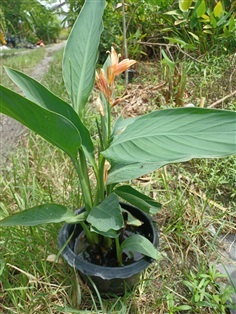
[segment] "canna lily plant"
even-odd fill
[[[121,242],[119,236],[125,224],[123,210],[120,204],[121,199],[150,214],[157,213],[160,208],[160,204],[148,196],[141,193],[127,183],[131,180],[153,171],[169,163],[184,162],[194,158],[207,158],[222,157],[235,153],[235,113],[231,111],[197,108],[184,108],[157,110],[140,117],[125,119],[121,117],[113,123],[112,110],[122,99],[115,99],[115,78],[134,64],[134,60],[125,59],[119,62],[119,57],[113,47],[102,69],[96,72],[98,48],[103,27],[102,19],[105,6],[105,0],[93,1],[87,0],[84,5],[70,34],[64,51],[62,67],[63,79],[71,101],[67,103],[52,93],[37,81],[26,75],[10,68],[5,69],[10,78],[21,88],[25,97],[1,86],[0,112],[17,120],[66,153],[70,159],[78,175],[78,180],[85,208],[84,212],[76,215],[70,205],[43,204],[6,217],[0,221],[2,227],[15,225],[34,226],[39,224],[64,222],[81,224],[90,245],[104,245],[108,247],[115,242],[118,263],[122,266],[122,250],[127,249],[133,252],[137,252],[155,259],[158,257],[158,252],[151,242],[141,235],[133,235]],[[99,92],[97,103],[97,117],[96,121],[99,144],[93,142],[84,118],[89,97],[95,84]],[[129,214],[128,221],[131,225],[140,224]],[[91,188],[92,183],[89,174],[92,169],[96,188]]]

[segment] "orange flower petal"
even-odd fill
[[[107,69],[107,75],[108,85],[111,86],[114,82],[114,69],[113,67],[117,66],[115,65],[111,66],[108,66]]]
[[[96,71],[96,76],[95,81],[97,88],[103,93],[107,100],[109,100],[111,96],[111,92],[108,85],[105,77],[104,71],[105,70],[101,69],[99,75]]]
[[[116,76],[127,70],[128,68],[137,62],[138,61],[133,60],[126,59],[122,60],[120,63],[119,62],[116,66],[113,71],[114,71],[114,76]]]
[[[110,53],[111,61],[111,65],[115,65],[118,64],[119,60],[119,57],[117,53],[113,47],[111,47],[111,55]]]

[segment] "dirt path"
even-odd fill
[[[21,124],[15,120],[8,117],[2,114],[0,117],[0,168],[2,168],[5,163],[10,152],[12,152],[16,146],[20,136],[26,131],[25,127]],[[33,70],[29,75],[34,78],[38,81],[41,81],[48,70],[51,62],[53,59],[54,53],[60,49],[65,46],[65,41],[46,47],[46,52],[45,56],[42,60]]]

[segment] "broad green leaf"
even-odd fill
[[[14,226],[18,225],[25,226],[33,226],[41,224],[54,223],[65,222],[63,221],[69,222],[73,222],[84,221],[84,214],[75,216],[75,214],[64,206],[56,204],[43,204],[45,205],[40,205],[9,216],[0,221],[0,226],[6,227],[7,226]]]
[[[160,209],[162,205],[151,198],[141,193],[130,186],[128,185],[124,185],[115,189],[113,192],[123,199],[130,203],[131,204],[146,212],[153,214],[157,213]]]
[[[217,22],[215,18],[213,13],[210,14],[210,20],[211,24],[215,29],[217,26]]]
[[[235,22],[233,14],[230,18],[229,25],[229,31],[232,32],[235,30]]]
[[[125,240],[122,242],[121,246],[122,252],[125,248],[126,249],[132,252],[137,252],[149,257],[150,257],[156,260],[160,257],[160,255],[154,245],[146,238],[140,235],[139,235],[136,234],[129,237]]]
[[[106,237],[112,238],[116,238],[120,235],[119,231],[111,229],[103,232],[104,231],[99,230],[92,226],[90,228],[90,232],[94,232]]]
[[[221,1],[219,1],[215,6],[213,10],[213,12],[215,17],[219,17],[223,12],[223,7]]]
[[[155,163],[141,163],[123,164],[111,163],[111,168],[109,172],[108,178],[106,182],[107,185],[126,181],[140,177],[157,169],[164,165],[163,164]]]
[[[79,132],[81,136],[82,141],[82,145],[85,151],[87,156],[90,161],[94,159],[94,148],[88,131],[81,121],[78,115],[70,105],[52,93],[46,88],[37,81],[21,72],[5,67],[5,69],[8,75],[21,89],[27,98],[32,101],[44,108],[59,114],[63,116],[69,120],[76,127]]]
[[[190,23],[189,26],[190,24],[190,29],[195,29],[193,28],[198,27],[200,23],[199,24],[199,19],[194,13],[191,17]]]
[[[147,170],[154,168],[155,163],[158,168],[166,164],[186,161],[195,158],[210,158],[227,156],[236,152],[236,145],[235,141],[236,133],[236,113],[232,111],[211,109],[191,108],[180,108],[176,109],[168,109],[156,111],[141,117],[136,120],[125,129],[124,132],[116,136],[108,149],[102,153],[112,165],[108,178],[108,183],[115,182],[116,178],[110,179],[109,178],[113,171],[121,170],[120,165],[123,167],[127,166],[128,171],[125,179],[136,177],[140,175],[142,169],[136,166],[145,166]]]
[[[200,17],[205,14],[206,10],[206,7],[205,0],[201,0],[201,1],[197,3],[196,11],[197,17]]]
[[[120,116],[115,123],[113,128],[112,135],[113,136],[114,136],[124,131],[124,130],[128,125],[133,123],[137,118],[138,117],[135,117],[123,119],[124,118]]]
[[[187,12],[189,9],[192,3],[192,0],[179,0],[179,7],[182,12]]]
[[[62,68],[63,70],[63,76],[66,88],[71,98],[73,106],[76,112],[81,116],[84,108],[94,84],[95,72],[98,50],[98,46],[100,42],[100,36],[103,30],[102,19],[103,13],[105,6],[105,1],[103,0],[98,1],[90,0],[86,0],[84,5],[73,27],[68,39],[64,52]]]
[[[76,158],[78,150],[81,146],[81,138],[79,133],[76,127],[66,118],[54,112],[48,110],[44,108],[14,92],[0,85],[0,112],[1,112],[17,120],[35,132],[40,135],[49,142],[58,147],[67,153],[71,158]]]
[[[117,196],[116,195],[112,193],[101,203],[97,206],[92,208],[87,218],[87,222],[91,224],[93,228],[94,228],[98,231],[96,232],[103,234],[109,231],[119,230],[119,229],[123,227],[123,218],[121,208],[119,204],[119,200]]]
[[[210,17],[206,14],[204,14],[200,17],[204,20],[201,20],[201,22],[206,23],[210,22]]]

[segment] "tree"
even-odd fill
[[[36,0],[1,0],[0,8],[3,12],[6,23],[6,29],[7,35],[15,35],[21,38],[32,38],[36,39],[36,37],[41,38],[46,42],[50,42],[55,41],[59,34],[60,30],[60,23],[55,14],[51,10],[46,8],[43,4]],[[49,2],[55,2],[50,0]]]

